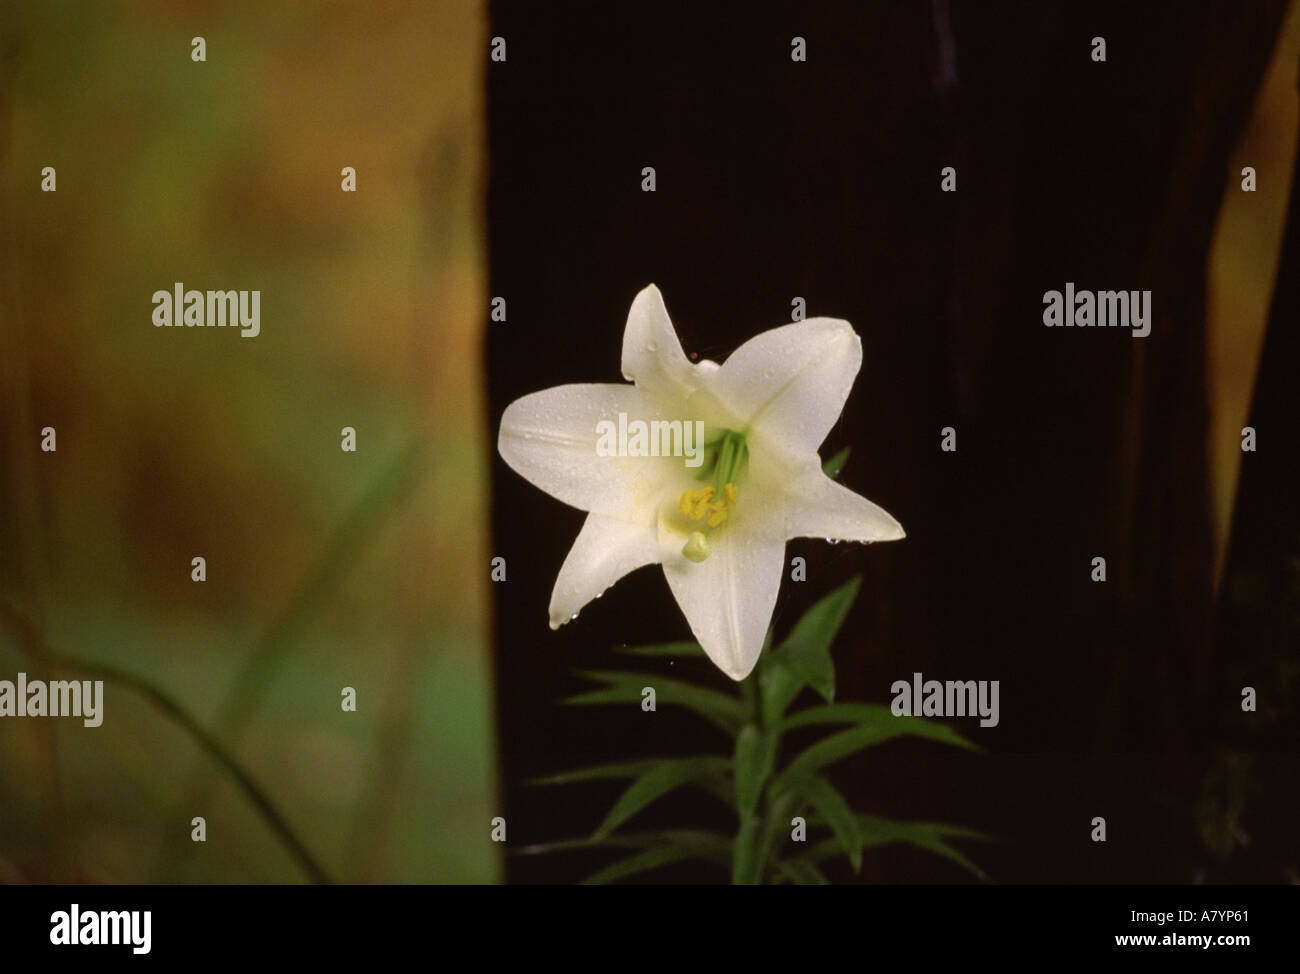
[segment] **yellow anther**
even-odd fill
[[[710,503],[717,493],[713,487],[685,491],[679,499],[679,512],[693,520],[701,520],[709,510]]]
[[[715,487],[709,487],[686,491],[679,496],[678,507],[679,512],[694,521],[706,521],[703,530],[692,530],[682,550],[684,557],[696,563],[706,560],[710,553],[707,531],[720,525],[726,520],[737,499],[738,490],[735,484],[728,482],[723,486],[720,498]]]
[[[723,523],[727,518],[731,509],[735,504],[738,494],[738,489],[734,483],[727,483],[724,488],[722,498],[710,504],[708,517],[706,522],[709,527],[715,527]]]

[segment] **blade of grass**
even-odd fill
[[[330,880],[316,859],[298,836],[267,793],[219,741],[192,716],[189,711],[161,688],[149,680],[108,664],[79,659],[51,651],[25,617],[6,604],[0,602],[0,613],[26,644],[36,643],[42,646],[42,658],[49,665],[77,673],[95,676],[133,690],[184,730],[212,760],[228,774],[286,849],[313,882],[326,885]]]

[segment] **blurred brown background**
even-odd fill
[[[488,834],[495,782],[485,618],[485,432],[479,342],[485,311],[480,213],[485,27],[478,2],[430,3],[9,3],[0,12],[0,595],[0,678],[51,676],[33,655],[48,651],[101,662],[150,681],[218,741],[264,792],[324,874],[344,881],[494,881],[499,864]],[[0,880],[298,882],[311,876],[231,777],[154,700],[109,680],[102,728],[55,719],[0,720]],[[189,288],[261,290],[261,335],[247,340],[229,329],[154,329],[150,294],[180,281]],[[191,817],[207,818],[207,844],[190,842]],[[41,167],[57,168],[57,193],[40,192]],[[43,426],[57,428],[57,453],[39,452]],[[358,712],[340,711],[341,687],[357,688]],[[341,452],[341,427],[356,427],[358,452]],[[342,167],[356,167],[357,193],[341,192]],[[207,582],[190,581],[193,556],[207,558]],[[207,62],[191,61],[191,37],[205,37]]]

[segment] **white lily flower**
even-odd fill
[[[628,572],[659,563],[695,637],[712,661],[735,681],[747,677],[759,657],[784,571],[786,541],[797,536],[869,542],[904,538],[902,526],[886,511],[825,475],[817,451],[840,414],[862,360],[861,341],[847,321],[817,317],[771,329],[747,341],[722,364],[687,360],[657,287],[649,285],[635,297],[625,328],[621,365],[626,384],[571,384],[527,395],[510,404],[502,416],[497,449],[510,468],[556,499],[589,513],[559,573],[550,602],[550,627],[556,629]],[[704,423],[703,463],[693,468],[680,456],[601,456],[597,423],[618,421],[621,412],[630,420]]]

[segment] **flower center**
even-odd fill
[[[712,486],[686,490],[680,497],[678,503],[679,512],[693,522],[700,522],[699,528],[691,533],[682,551],[683,555],[694,562],[701,562],[709,556],[708,534],[712,529],[720,527],[727,519],[737,500],[739,490],[735,482],[747,467],[748,449],[744,434],[725,429],[720,436],[712,439],[707,445],[711,448],[708,463],[703,466],[698,479],[712,479]]]

